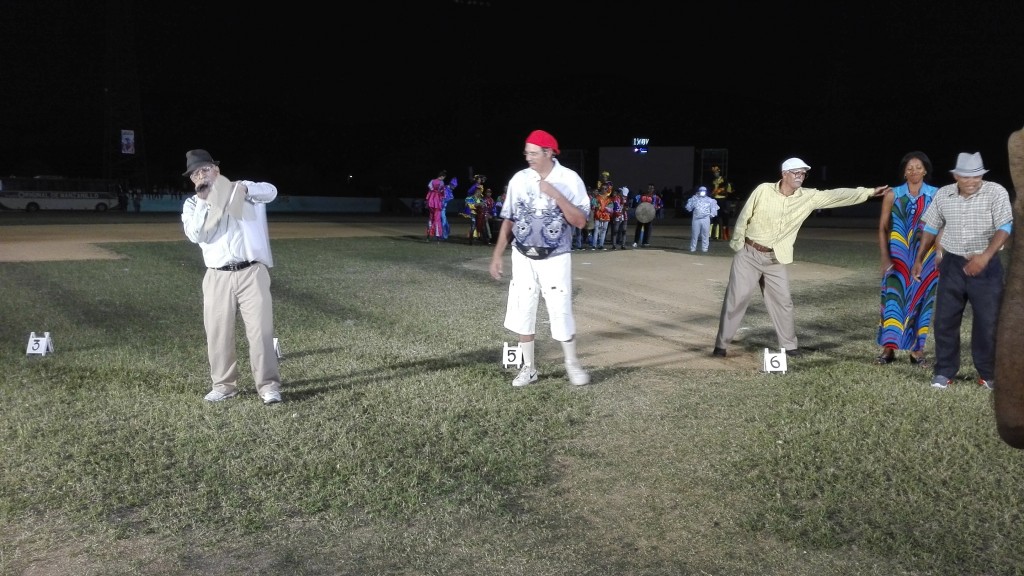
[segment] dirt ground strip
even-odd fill
[[[680,223],[656,226],[652,248],[620,251],[585,251],[573,253],[575,287],[579,294],[575,304],[581,359],[591,367],[644,367],[736,370],[759,369],[762,356],[734,347],[727,358],[711,357],[722,296],[728,279],[732,253],[717,244],[711,254],[688,253],[689,225]],[[135,224],[4,226],[0,237],[0,262],[60,261],[122,258],[118,253],[96,246],[102,243],[172,241],[185,241],[179,222]],[[417,235],[425,232],[419,219],[410,219],[406,222],[271,222],[271,238],[308,238]],[[791,281],[824,281],[849,274],[841,268],[797,262],[790,266]],[[870,239],[877,233],[872,229],[803,229],[801,237],[825,235],[830,238]],[[481,274],[486,274],[491,253],[488,248],[452,243],[450,249],[479,250]],[[559,358],[560,351],[537,349],[541,358]],[[543,334],[538,335],[539,345],[554,349],[553,342]],[[621,294],[621,298],[609,299],[608,295]]]

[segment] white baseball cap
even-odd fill
[[[782,171],[795,170],[803,169],[804,170],[810,170],[810,166],[805,163],[804,161],[799,158],[794,157],[787,160],[783,162],[781,167]]]

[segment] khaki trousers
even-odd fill
[[[273,341],[274,335],[272,301],[270,291],[271,279],[267,267],[260,262],[237,272],[208,269],[203,281],[204,307],[204,321],[213,390],[227,394],[235,391],[238,384],[238,374],[235,335],[237,314],[241,315],[247,336],[251,369],[258,395],[270,391],[280,391],[281,383],[278,360]]]
[[[798,349],[798,342],[795,329],[794,308],[790,292],[787,266],[778,262],[773,252],[760,252],[745,243],[742,249],[735,254],[732,262],[729,281],[723,303],[715,346],[725,349],[739,329],[751,299],[757,289],[761,290],[765,305],[776,332],[779,347],[788,350]]]

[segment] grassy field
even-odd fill
[[[276,325],[283,352],[284,402],[265,408],[254,393],[244,347],[239,357],[243,394],[225,403],[203,403],[209,384],[201,310],[202,263],[198,248],[184,241],[106,245],[127,257],[120,260],[0,264],[0,362],[5,368],[0,405],[0,574],[41,576],[238,574],[339,575],[1003,575],[1024,574],[1024,454],[1004,446],[995,433],[990,393],[974,385],[968,345],[961,380],[944,392],[928,388],[928,375],[906,363],[872,366],[878,305],[876,242],[798,241],[798,259],[857,270],[852,280],[793,285],[800,337],[816,345],[785,374],[714,370],[666,370],[640,366],[604,371],[592,386],[575,389],[556,377],[517,391],[500,363],[505,285],[493,282],[462,250],[439,250],[418,238],[276,239],[273,287]],[[25,355],[28,333],[54,333],[55,354]],[[747,317],[754,329],[771,333],[762,305],[755,303]]]

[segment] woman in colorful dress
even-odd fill
[[[881,253],[881,300],[877,342],[883,348],[875,363],[882,365],[894,362],[898,350],[909,350],[909,362],[924,367],[926,363],[924,350],[933,313],[938,279],[937,261],[942,255],[933,247],[925,257],[920,280],[916,280],[910,275],[920,243],[923,226],[922,216],[932,200],[937,188],[923,181],[933,168],[927,155],[919,151],[906,153],[900,164],[903,183],[884,196],[879,223],[879,238]]]

